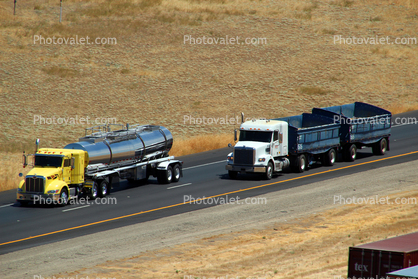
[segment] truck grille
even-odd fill
[[[28,177],[30,178],[26,178],[25,189],[26,192],[31,192],[44,193],[44,179],[35,177]]]
[[[245,148],[247,149],[235,148],[234,151],[234,164],[253,165],[254,163],[254,151],[251,147],[251,149]]]

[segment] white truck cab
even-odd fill
[[[288,152],[288,123],[284,121],[260,119],[255,121],[255,119],[241,124],[239,131],[239,140],[234,147],[234,151],[228,154],[226,169],[232,179],[236,178],[238,173],[264,173],[267,180],[272,178],[273,173],[281,171],[290,165],[289,159],[287,158]]]

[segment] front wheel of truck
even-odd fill
[[[272,162],[269,162],[267,167],[266,170],[265,177],[268,181],[269,180],[272,178],[273,174],[273,166]]]
[[[60,193],[58,204],[61,206],[63,206],[67,205],[68,201],[68,193],[66,189],[67,188],[63,188]]]

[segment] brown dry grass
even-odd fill
[[[92,268],[83,269],[67,274],[60,274],[60,276],[88,276],[124,278],[183,278],[189,276],[202,278],[235,277],[245,278],[249,277],[268,278],[327,278],[346,277],[347,271],[348,247],[379,240],[416,231],[416,205],[375,205],[346,205],[285,224],[277,224],[276,226],[256,231],[234,233],[209,237],[193,243],[187,243],[170,248],[142,253],[138,256],[117,261],[107,262]],[[418,199],[418,191],[400,193],[389,196],[392,202],[397,198],[407,197]]]
[[[4,152],[0,152],[0,171],[2,175],[0,177],[0,191],[4,191],[12,189],[17,189],[19,181],[23,179],[19,175],[19,173],[26,174],[29,170],[28,168],[24,169],[22,166],[22,154]]]
[[[186,139],[175,139],[174,142],[173,147],[170,152],[170,155],[176,156],[180,156],[192,154],[221,148],[227,147],[228,143],[234,143],[234,138],[233,134],[215,134],[217,135],[207,136],[202,135]]]
[[[411,104],[399,103],[401,104],[396,104],[387,106],[385,109],[389,110],[392,114],[396,114],[406,112],[417,110],[418,110],[418,105],[416,104]]]
[[[367,1],[332,0],[317,1],[307,0],[287,0],[272,4],[267,0],[254,1],[248,0],[140,0],[136,1],[116,0],[65,1],[63,23],[57,23],[59,8],[57,1],[30,0],[18,3],[17,16],[12,16],[12,3],[0,1],[0,51],[3,55],[0,70],[0,112],[3,122],[0,137],[0,149],[9,144],[39,137],[44,146],[59,147],[76,140],[88,125],[56,126],[33,124],[33,117],[37,114],[47,117],[116,117],[119,123],[148,123],[164,125],[178,138],[231,133],[234,128],[229,125],[196,125],[184,123],[183,115],[214,117],[239,114],[242,110],[250,117],[277,117],[303,113],[314,107],[362,101],[385,107],[398,103],[414,107],[418,105],[416,76],[417,45],[372,45],[358,46],[332,44],[333,35],[365,37],[380,36],[402,37],[413,36],[418,27],[417,0],[394,0],[383,3],[377,0]],[[218,37],[233,36],[259,38],[267,38],[267,45],[244,46],[200,45],[183,44],[183,36],[189,34],[196,37]],[[33,35],[48,37],[84,36],[114,38],[119,42],[115,45],[42,45],[33,43]]]

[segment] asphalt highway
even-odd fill
[[[184,175],[179,182],[165,185],[158,184],[155,178],[150,178],[148,184],[132,186],[125,181],[114,181],[111,193],[108,197],[87,203],[70,205],[63,207],[37,206],[31,205],[24,207],[15,202],[16,194],[15,190],[0,193],[0,255],[15,251],[103,231],[208,207],[215,206],[214,200],[223,197],[244,199],[324,180],[373,169],[416,160],[418,159],[418,127],[414,120],[418,118],[418,111],[414,111],[393,116],[392,134],[390,138],[390,150],[384,156],[373,156],[370,148],[358,150],[357,160],[351,163],[339,161],[333,167],[325,167],[318,165],[314,165],[302,174],[286,172],[274,177],[270,180],[265,180],[259,175],[239,175],[237,180],[230,180],[225,169],[226,156],[232,149],[227,148],[191,155],[179,157],[183,162]],[[197,199],[201,198],[206,199],[198,204],[183,203],[191,198]]]

